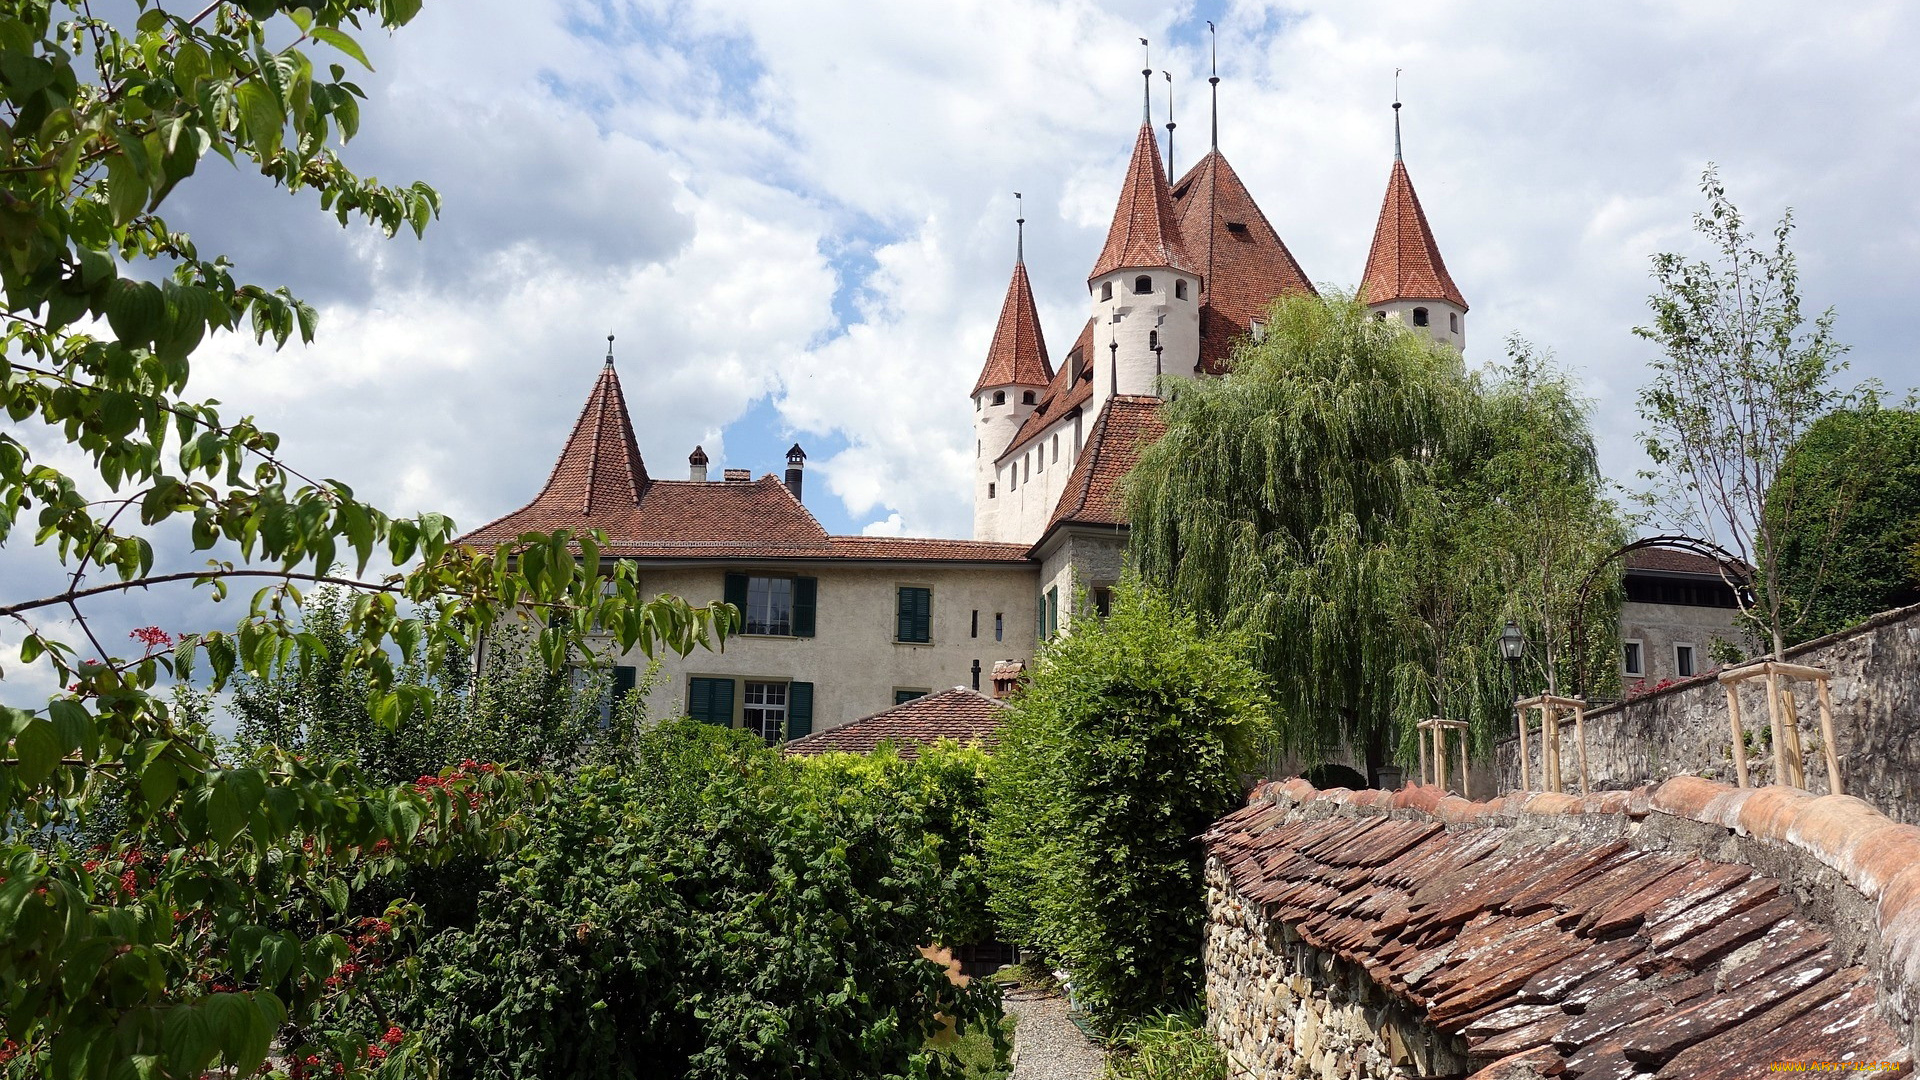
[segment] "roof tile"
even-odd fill
[[[833,752],[868,753],[884,742],[894,745],[902,758],[917,758],[921,746],[928,745],[949,738],[963,745],[974,744],[990,752],[995,748],[1008,705],[962,686],[913,699],[878,713],[791,741],[784,747],[788,755],[809,756]]]
[[[1395,160],[1362,280],[1360,295],[1361,302],[1369,305],[1398,300],[1424,299],[1449,302],[1466,311],[1467,304],[1449,274],[1404,164]]]
[[[1122,268],[1165,266],[1193,273],[1199,272],[1184,249],[1154,131],[1150,123],[1140,129],[1105,245],[1089,276],[1090,280]]]
[[[1024,262],[1018,262],[1015,267],[983,369],[974,389],[974,395],[990,387],[1007,385],[1045,387],[1052,381],[1053,374]]]

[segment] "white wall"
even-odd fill
[[[1384,312],[1389,319],[1396,319],[1409,328],[1427,333],[1440,343],[1451,345],[1457,352],[1465,353],[1466,314],[1462,309],[1446,301],[1428,300],[1397,300],[1370,306],[1369,310],[1377,313]],[[1416,327],[1414,312],[1415,308],[1426,308],[1430,324],[1424,328]]]

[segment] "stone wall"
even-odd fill
[[[1396,1077],[1457,1075],[1466,1072],[1468,1063],[1453,1040],[1435,1034],[1410,1010],[1381,991],[1357,965],[1307,944],[1286,924],[1269,920],[1256,905],[1243,901],[1218,863],[1210,860],[1207,873],[1209,919],[1203,949],[1209,1031],[1227,1053],[1230,1077],[1258,1080],[1301,1077],[1322,1080],[1388,1080]]]
[[[1806,643],[1787,652],[1788,661],[1830,670],[1835,724],[1843,787],[1900,822],[1920,822],[1920,606],[1887,612],[1850,631]],[[1725,692],[1711,676],[1702,676],[1651,695],[1589,713],[1586,720],[1589,775],[1596,790],[1619,790],[1677,775],[1693,775],[1731,782],[1735,779]],[[1772,782],[1767,713],[1757,686],[1748,686],[1742,697],[1753,783]],[[1800,710],[1807,788],[1819,794],[1828,791],[1817,716],[1809,694]],[[1519,788],[1518,738],[1510,733],[1495,750],[1499,791]],[[1570,724],[1563,732],[1562,767],[1565,790],[1578,792],[1577,761]],[[1540,788],[1540,742],[1528,739],[1533,787]]]

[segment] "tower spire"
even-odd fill
[[[1152,72],[1150,64],[1150,46],[1147,38],[1141,36],[1139,40],[1143,48],[1146,66],[1142,68],[1143,82],[1143,125],[1151,127],[1150,95],[1151,85],[1150,79]]]
[[[1402,146],[1400,116],[1402,104],[1399,98],[1398,87],[1399,77],[1401,69],[1395,68],[1395,99],[1392,105],[1394,112],[1394,157],[1396,162],[1402,161]]]
[[[1217,33],[1213,22],[1209,20],[1207,24],[1209,28],[1211,57],[1210,58],[1210,76],[1209,80],[1211,97],[1211,148],[1217,150],[1218,146],[1218,121],[1217,90],[1220,80],[1217,74]]]
[[[1019,266],[1024,264],[1024,223],[1023,198],[1021,192],[1015,192],[1017,211],[1017,237],[1016,262]]]
[[[1169,176],[1175,175],[1174,162],[1173,141],[1176,124],[1173,118],[1173,81],[1170,71],[1163,70],[1162,73],[1167,83],[1168,89],[1168,120],[1165,126],[1167,131],[1167,169]]]
[[[607,337],[608,346],[605,358],[605,364],[610,366],[614,363],[613,350],[614,335],[610,333]]]

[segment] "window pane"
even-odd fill
[[[793,581],[788,578],[770,578],[768,582],[768,597],[767,634],[790,635],[792,631]]]
[[[785,726],[788,685],[784,683],[746,682],[744,690],[743,727],[757,734],[770,744],[777,742],[782,738]]]

